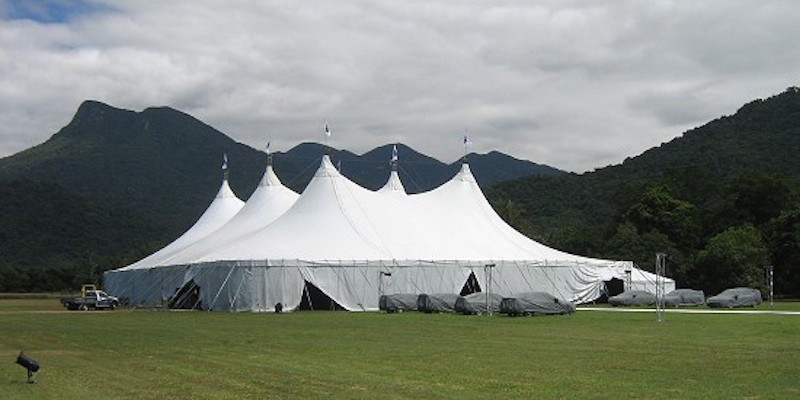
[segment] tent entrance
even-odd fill
[[[200,286],[192,279],[191,279],[181,287],[177,289],[175,293],[168,301],[168,308],[173,309],[202,309],[200,294]]]
[[[594,301],[600,303],[607,303],[609,298],[616,295],[620,294],[624,292],[624,281],[615,277],[610,280],[604,281],[605,287],[604,291],[599,298]]]
[[[463,296],[478,292],[481,292],[481,288],[479,283],[474,273],[475,272],[471,272],[464,285],[461,290],[460,295]]]
[[[305,281],[301,302],[298,308],[300,310],[345,310],[345,308],[340,305],[327,295],[321,290],[310,282]]]

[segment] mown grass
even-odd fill
[[[152,399],[175,398],[217,399],[232,398],[383,398],[396,399],[419,398],[654,399],[719,398],[777,399],[800,398],[800,316],[774,315],[706,315],[668,314],[666,322],[657,323],[653,314],[580,311],[570,316],[511,318],[411,313],[394,314],[331,312],[302,312],[286,314],[240,314],[122,310],[102,312],[34,312],[53,310],[54,299],[0,300],[0,399]],[[21,348],[43,365],[35,385],[25,384],[25,370],[12,363]]]

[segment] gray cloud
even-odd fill
[[[93,0],[66,14],[41,10],[25,15],[9,12],[9,2],[0,3],[0,157],[40,143],[68,122],[81,100],[94,99],[131,110],[166,105],[185,111],[244,143],[260,148],[270,139],[275,150],[285,150],[303,141],[322,141],[321,127],[327,120],[335,130],[331,145],[360,153],[389,142],[403,142],[449,163],[462,155],[461,137],[467,129],[477,152],[496,150],[578,173],[618,162],[677,136],[685,130],[737,109],[743,103],[777,93],[797,82],[800,51],[791,41],[798,36],[800,3],[792,1],[619,2],[419,1],[404,2],[386,1],[149,1]]]

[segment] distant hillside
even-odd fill
[[[487,195],[496,202],[505,199],[520,205],[539,233],[546,237],[555,235],[575,224],[602,226],[609,224],[622,207],[630,201],[625,195],[626,190],[660,179],[680,179],[700,174],[721,182],[748,173],[759,172],[786,176],[800,183],[800,90],[791,88],[783,93],[765,100],[756,100],[741,107],[734,115],[719,118],[639,155],[625,160],[622,164],[599,169],[582,175],[566,174],[555,178],[529,177],[502,183],[492,188]],[[692,189],[702,193],[703,186]]]
[[[102,266],[127,264],[158,249],[160,243],[153,239],[159,237],[159,229],[133,212],[110,208],[97,204],[91,199],[65,190],[59,186],[41,182],[19,181],[6,181],[0,184],[0,276],[0,292],[50,291],[63,289],[65,282],[75,286],[97,277],[101,272]]]
[[[444,183],[455,175],[461,167],[460,160],[449,165],[420,153],[409,147],[402,144],[396,144],[399,160],[398,173],[408,193],[416,193],[430,190]],[[514,158],[505,154],[494,151],[484,155],[471,153],[467,157],[471,169],[481,187],[487,188],[496,183],[524,176],[556,176],[565,174],[562,170]],[[341,168],[342,173],[350,179],[364,187],[375,190],[383,186],[388,178],[390,171],[389,163],[394,145],[383,145],[359,156],[347,151],[333,149],[329,152],[334,163]],[[277,153],[275,157],[275,170],[286,185],[299,192],[307,185],[316,170],[317,164],[325,151],[324,146],[316,143],[303,143],[284,153]]]
[[[66,190],[91,199],[96,204],[112,208],[129,210],[160,226],[164,235],[157,239],[173,238],[190,226],[203,211],[218,189],[221,176],[222,154],[227,152],[231,167],[231,186],[240,195],[252,192],[260,177],[265,161],[263,155],[247,146],[235,142],[218,131],[186,114],[169,108],[149,108],[139,113],[115,108],[98,102],[88,101],[81,105],[72,121],[44,143],[7,158],[0,160],[0,178],[46,182],[58,185]]]
[[[702,289],[708,294],[733,286],[759,287],[766,296],[764,265],[774,266],[776,294],[800,297],[800,267],[796,261],[800,256],[800,106],[800,90],[793,87],[778,95],[746,104],[733,115],[720,118],[687,132],[682,136],[616,165],[580,175],[568,174],[553,178],[532,177],[504,182],[490,188],[487,195],[496,208],[515,226],[549,245],[572,253],[604,258],[632,260],[645,269],[652,270],[656,252],[669,254],[667,271],[681,286]]]
[[[124,264],[173,240],[194,223],[213,198],[221,182],[222,154],[227,153],[230,169],[230,186],[245,201],[259,182],[266,163],[265,153],[234,141],[221,132],[186,114],[168,107],[150,108],[137,112],[115,108],[97,101],[85,101],[78,109],[72,121],[42,144],[0,160],[0,201],[1,251],[4,257],[3,265],[36,266],[85,264],[91,258],[103,268]],[[365,187],[376,189],[383,185],[388,177],[392,145],[385,145],[360,156],[344,150],[329,150],[334,163],[341,163],[343,174]],[[455,174],[459,164],[447,165],[399,143],[401,179],[411,193],[428,190],[444,182]],[[561,171],[493,152],[486,155],[470,155],[473,173],[484,187],[502,180],[534,174],[557,175]],[[276,172],[285,184],[300,193],[313,175],[325,150],[321,144],[303,143],[285,152],[274,152]]]

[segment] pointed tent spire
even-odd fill
[[[397,169],[398,165],[398,153],[396,145],[393,145],[392,156],[390,161],[391,169],[390,175],[386,183],[382,188],[378,190],[379,192],[390,193],[397,193],[406,194],[405,189],[401,181],[400,181]]]
[[[229,175],[228,166],[228,162],[227,153],[223,153],[223,163],[222,167],[223,173],[223,180],[227,182]]]
[[[325,153],[330,155],[330,151],[329,140],[332,134],[329,127],[327,121],[324,125],[325,145]]]
[[[341,175],[334,165],[330,158],[330,156],[326,154],[322,158],[319,169],[316,171],[315,176],[341,176]]]
[[[267,157],[267,163],[264,174],[260,182],[259,181],[259,186],[283,186],[280,180],[274,172],[273,167],[273,155],[270,149],[270,142],[268,142],[265,150]]]
[[[398,151],[396,145],[393,145],[392,154],[392,156],[390,162],[391,169],[392,171],[396,171],[397,170],[398,162]]]
[[[463,139],[464,150],[463,163],[467,163],[467,155],[469,151],[469,148],[472,144],[467,134],[467,132],[465,128],[465,133]]]

